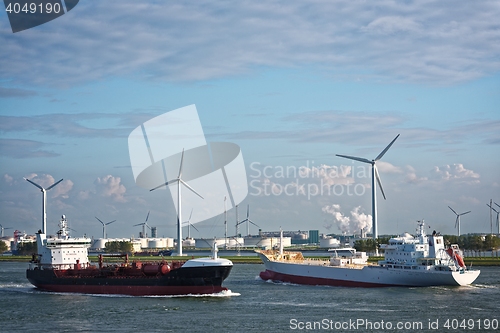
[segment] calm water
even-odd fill
[[[313,331],[304,329],[316,322],[317,331],[384,332],[392,324],[392,331],[409,332],[458,332],[462,331],[473,332],[500,331],[491,329],[500,319],[500,268],[481,267],[482,273],[473,287],[392,288],[371,289],[310,286],[268,283],[257,278],[259,272],[264,269],[262,264],[236,265],[224,285],[232,291],[228,294],[206,297],[136,297],[46,293],[35,290],[25,279],[26,263],[16,263],[0,262],[0,332],[224,332],[258,332]],[[429,321],[435,326],[438,330],[429,329]],[[449,330],[444,326],[449,319]],[[396,330],[399,322],[402,329]],[[489,330],[484,329],[490,324]],[[459,324],[465,324],[465,329]]]

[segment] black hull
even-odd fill
[[[208,267],[192,267],[175,269],[164,275],[146,276],[133,276],[121,275],[113,276],[101,274],[93,276],[71,275],[62,275],[51,269],[28,269],[26,273],[27,279],[35,286],[40,289],[57,292],[87,293],[96,294],[120,294],[137,296],[156,295],[175,295],[198,294],[208,294],[220,292],[227,289],[221,286],[223,281],[227,278],[233,266],[210,266]]]

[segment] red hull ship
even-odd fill
[[[89,238],[71,238],[67,236],[67,225],[64,214],[60,224],[61,229],[58,233],[58,237],[46,239],[43,233],[37,233],[38,254],[32,260],[26,274],[28,280],[39,289],[55,292],[86,293],[93,294],[120,294],[136,296],[210,294],[227,290],[222,284],[229,274],[233,265],[231,261],[217,257],[217,249],[215,245],[212,257],[193,259],[181,261],[143,263],[136,261],[129,263],[127,255],[113,255],[125,257],[125,262],[120,264],[104,264],[104,257],[100,255],[98,267],[89,263],[87,249],[91,243]]]

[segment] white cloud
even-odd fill
[[[10,185],[12,184],[14,180],[13,177],[9,176],[11,175],[5,174],[4,175],[4,179],[5,183],[9,184]]]
[[[469,183],[473,184],[481,182],[479,181],[480,175],[472,170],[467,169],[460,163],[450,165],[445,165],[440,167],[436,165],[433,170],[434,174],[440,179],[444,181],[456,181]]]
[[[395,166],[390,163],[380,160],[381,161],[377,161],[376,165],[379,172],[388,173],[392,173],[399,174],[403,173],[403,170],[399,167]]]
[[[101,178],[99,176],[94,182],[94,186],[95,184],[97,194],[104,197],[111,197],[114,201],[121,202],[126,202],[124,195],[126,191],[125,185],[121,184],[121,177],[115,177],[111,175],[108,175]]]
[[[417,176],[415,168],[409,165],[407,165],[406,168],[406,181],[409,183],[417,184],[420,183],[427,181],[429,179],[426,177],[421,177]]]
[[[130,0],[117,2],[81,2],[76,8],[53,23],[30,29],[29,33],[10,34],[7,20],[0,21],[0,36],[1,78],[10,80],[15,77],[16,83],[34,83],[66,86],[80,82],[87,82],[113,76],[140,76],[144,79],[173,81],[202,80],[240,74],[261,67],[293,67],[304,64],[318,66],[325,72],[345,78],[345,69],[359,69],[347,79],[363,78],[447,84],[471,80],[496,72],[500,69],[500,53],[498,20],[500,9],[494,1],[482,1],[477,3],[432,1],[419,2],[381,1],[375,6],[369,6],[363,1],[311,1],[307,3],[283,1],[212,2],[208,1],[139,3]],[[9,95],[26,92],[9,91]]]

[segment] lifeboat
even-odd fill
[[[466,267],[463,259],[458,253],[454,252],[455,251],[451,248],[448,248],[446,251],[457,263],[459,266],[464,268]]]

